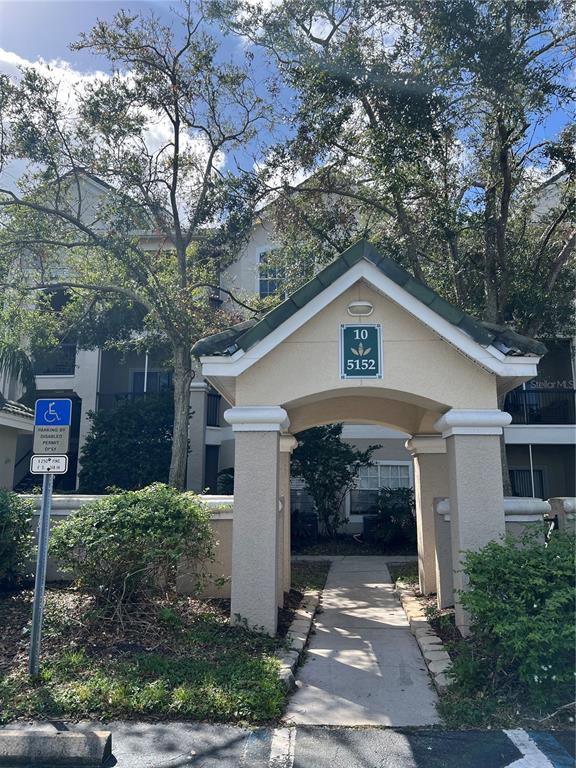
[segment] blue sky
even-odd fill
[[[152,11],[165,23],[179,28],[179,20],[175,18],[172,9],[178,7],[178,0],[149,0],[142,2],[135,0],[18,0],[0,0],[0,70],[14,75],[18,66],[42,60],[57,66],[56,79],[73,80],[75,74],[88,75],[97,71],[109,71],[109,64],[106,59],[85,51],[71,51],[69,45],[77,39],[81,32],[89,30],[98,19],[109,20],[121,9],[145,13]],[[256,160],[261,162],[272,139],[262,126],[261,135],[245,150],[237,149],[226,157],[227,167],[232,171],[237,164],[244,169],[252,169]],[[221,57],[227,60],[243,58],[246,52],[241,40],[233,36],[224,37],[213,27],[211,32],[221,40]],[[266,81],[269,71],[262,52],[256,49],[253,64],[253,69],[261,95],[265,97]],[[17,161],[8,174],[14,182],[20,168]],[[58,62],[65,62],[63,73],[58,72]]]
[[[50,0],[0,0],[0,48],[10,55],[0,55],[0,70],[14,73],[17,63],[33,62],[41,58],[47,61],[64,60],[76,72],[85,74],[109,68],[106,60],[86,52],[74,52],[69,49],[70,43],[77,39],[81,31],[88,31],[98,18],[109,20],[122,8],[136,12],[152,10],[169,24],[173,19],[171,9],[178,6],[178,0],[149,0],[142,2],[135,0]],[[568,110],[563,108],[548,116],[544,124],[536,127],[533,141],[538,141],[556,134],[570,119]],[[263,160],[262,142],[252,146],[248,152],[236,152],[236,160],[245,168],[251,168],[256,158]],[[221,38],[224,57],[241,57],[244,52],[242,43],[238,38],[230,37]],[[269,72],[260,50],[255,50],[255,71],[260,83],[260,91],[265,91],[265,79]],[[289,92],[284,90],[280,99],[280,103],[288,103]],[[14,54],[26,62],[20,62],[9,56]],[[265,146],[269,137],[263,137]]]
[[[40,57],[50,60],[59,58],[66,59],[79,70],[85,72],[104,66],[104,61],[84,52],[71,52],[67,46],[79,36],[80,32],[88,30],[98,19],[111,19],[122,7],[137,11],[152,9],[162,16],[168,18],[171,5],[170,0],[153,0],[149,2],[117,2],[113,0],[47,0],[43,2],[36,0],[0,0],[0,48],[18,53],[22,57],[34,60]]]

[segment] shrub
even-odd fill
[[[80,492],[105,493],[110,486],[128,490],[136,490],[155,482],[168,482],[171,453],[173,425],[173,396],[167,395],[154,396],[120,405],[114,409],[90,412],[89,417],[93,424],[82,449],[79,482]]]
[[[532,704],[551,706],[568,694],[574,683],[574,647],[575,639],[574,616],[574,536],[556,532],[546,546],[532,536],[525,537],[518,547],[518,539],[508,538],[502,543],[492,542],[478,552],[467,552],[463,568],[469,579],[469,589],[461,594],[462,605],[471,613],[473,638],[470,653],[463,655],[461,665],[456,665],[455,670],[462,683],[470,688],[479,683],[489,681],[492,686],[506,686],[525,696]]]
[[[229,468],[225,468],[219,471],[217,477],[217,492],[226,495],[232,495],[234,492],[234,466]]]
[[[17,582],[25,573],[26,562],[30,559],[32,551],[32,544],[31,521],[34,510],[33,503],[10,491],[0,489],[0,586],[10,586]]]
[[[183,567],[184,555],[201,582],[201,562],[211,559],[213,552],[213,536],[208,513],[195,494],[179,492],[164,484],[155,484],[138,491],[122,492],[84,506],[52,532],[51,553],[65,567],[76,572],[78,585],[96,595],[100,600],[121,606],[159,591],[174,589],[178,567]]]
[[[384,487],[379,489],[377,511],[377,517],[372,530],[373,539],[383,544],[399,544],[416,545],[416,525],[414,491],[410,488],[394,488]]]
[[[343,424],[337,423],[324,426],[314,427],[298,433],[298,444],[292,456],[292,476],[302,477],[305,482],[307,491],[313,499],[323,531],[330,538],[335,537],[338,530],[346,520],[342,512],[343,502],[347,492],[355,486],[359,471],[362,466],[371,466],[371,456],[381,445],[371,445],[364,451],[357,450],[341,438]]]

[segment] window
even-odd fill
[[[357,488],[350,492],[350,514],[369,514],[376,510],[378,495],[378,489],[385,487],[395,488],[406,487],[412,487],[412,482],[409,462],[395,464],[382,462],[368,467],[361,467],[358,475]]]
[[[510,480],[512,489],[512,495],[520,497],[532,497],[532,481],[530,468],[509,469]],[[545,498],[544,493],[544,479],[542,469],[534,469],[533,473],[534,481],[534,496],[537,498]]]
[[[267,262],[269,251],[260,254],[259,261],[259,295],[261,299],[276,294],[280,289],[283,278],[283,272],[279,267],[270,265]]]
[[[364,467],[360,468],[358,479],[358,488],[364,490],[377,490],[383,487],[397,488],[404,487],[411,487],[410,466],[408,463],[404,464],[397,464],[377,463],[372,466]]]
[[[170,390],[172,386],[172,373],[168,371],[148,371],[147,376],[147,385],[146,389],[147,393],[162,393]],[[144,371],[137,371],[133,373],[132,388],[133,393],[138,394],[144,392]]]

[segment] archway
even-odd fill
[[[288,514],[284,510],[289,494],[289,457],[295,443],[292,433],[313,425],[339,421],[382,424],[412,435],[408,443],[415,465],[420,573],[424,591],[432,591],[435,570],[434,497],[449,496],[455,590],[466,587],[458,565],[462,550],[476,549],[505,533],[499,435],[511,418],[498,409],[498,396],[535,375],[541,351],[536,343],[515,334],[513,348],[506,328],[488,327],[458,310],[363,241],[352,247],[258,322],[251,322],[199,342],[193,351],[201,358],[203,375],[233,406],[224,414],[235,435],[235,478],[233,531],[232,614],[275,633],[277,609],[289,584]],[[465,633],[467,622],[466,612],[456,605],[456,621]]]

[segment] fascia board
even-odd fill
[[[4,412],[0,412],[0,426],[11,428],[21,431],[30,432],[34,432],[34,421],[32,417],[28,418],[24,416],[20,416]]]
[[[376,266],[365,260],[361,260],[277,328],[246,352],[240,350],[230,357],[214,356],[201,358],[203,376],[238,376],[257,362],[321,311],[349,288],[362,279],[369,283],[374,289],[397,304],[436,333],[460,352],[486,370],[500,377],[534,377],[537,373],[537,364],[540,358],[526,356],[509,358],[492,346],[482,347],[467,334],[443,318],[381,272]]]

